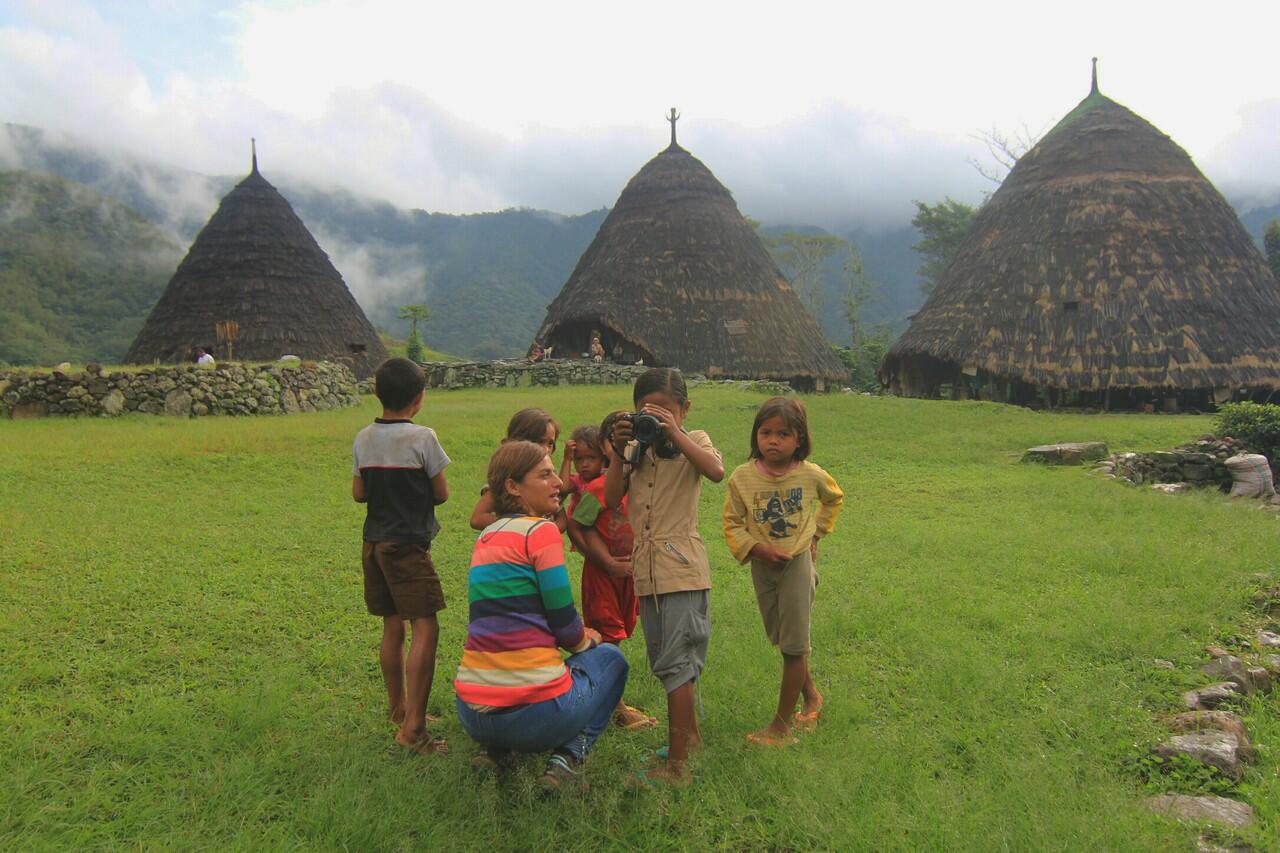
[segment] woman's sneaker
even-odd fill
[[[570,756],[557,752],[552,754],[542,775],[538,778],[537,783],[545,792],[552,793],[559,792],[568,788],[582,788],[582,782],[578,771],[574,769],[575,762]]]

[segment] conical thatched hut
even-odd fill
[[[259,173],[255,152],[251,173],[226,195],[183,259],[124,359],[126,363],[174,363],[189,360],[195,347],[202,347],[222,358],[229,355],[242,360],[275,360],[286,353],[313,360],[327,359],[348,363],[359,378],[368,376],[389,354],[335,268],[283,196]],[[234,339],[227,341],[229,327]]]
[[[880,380],[895,393],[910,396],[980,396],[984,399],[1129,407],[1147,403],[1202,408],[1233,396],[1280,387],[1280,288],[1230,206],[1178,145],[1142,118],[1099,92],[1095,70],[1090,94],[1022,157],[976,217],[970,233],[905,334],[889,350],[880,368]]]
[[[646,164],[626,186],[557,298],[550,304],[538,338],[560,355],[587,353],[593,334],[600,334],[605,353],[616,360],[675,367],[713,377],[758,378],[788,381],[797,387],[821,389],[844,381],[848,374],[751,227],[740,213],[731,195],[705,165],[676,143],[673,120],[671,145]]]

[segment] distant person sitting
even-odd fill
[[[540,342],[535,339],[530,350],[527,358],[530,363],[537,363],[543,360],[546,354]]]
[[[211,368],[215,366],[215,360],[211,354],[202,348],[197,348],[196,353],[196,362],[197,366]]]
[[[591,357],[594,362],[602,362],[605,355],[605,351],[601,341],[599,335],[593,335],[590,347],[590,351]]]

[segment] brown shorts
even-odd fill
[[[806,548],[778,570],[753,558],[751,562],[753,583],[766,632],[771,642],[784,654],[800,656],[811,654],[810,633],[811,613],[815,598],[817,577],[810,555],[810,551]]]
[[[381,616],[399,616],[408,620],[431,616],[446,607],[441,585],[428,548],[417,543],[365,542],[363,544],[362,558],[364,582],[364,596],[369,614]]]

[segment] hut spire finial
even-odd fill
[[[251,174],[258,174],[258,166],[256,154],[256,138],[251,137]]]
[[[1097,65],[1098,59],[1096,56],[1092,58],[1092,71],[1091,94],[1098,93],[1098,88]]]
[[[676,123],[679,119],[681,117],[676,108],[672,107],[666,120],[671,124],[671,138],[670,147],[674,148],[678,147],[676,137]]]

